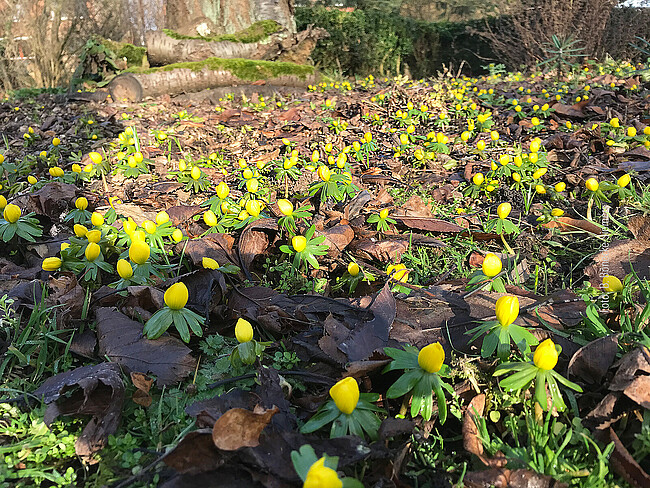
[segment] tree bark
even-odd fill
[[[231,34],[240,31],[260,20],[274,20],[291,34],[296,32],[294,13],[293,0],[169,0],[166,5],[165,27],[186,35],[197,35],[196,27],[201,25],[205,32],[200,35]]]
[[[157,69],[122,74],[111,81],[108,88],[114,101],[128,100],[134,102],[146,97],[156,97],[164,94],[173,95],[219,87],[248,84],[262,80],[271,85],[296,87],[305,87],[319,82],[319,76],[312,67],[297,65],[290,63],[279,63],[260,61],[236,60],[232,64],[227,60],[212,58],[194,65],[183,63],[176,66],[172,65]]]

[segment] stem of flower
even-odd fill
[[[593,199],[594,201],[593,195],[589,198],[588,202],[587,211],[587,220],[591,221],[592,219],[592,213]]]
[[[514,251],[513,250],[509,245],[505,239],[504,235],[506,234],[502,233],[501,232],[500,236],[505,248],[510,255],[514,255]]]

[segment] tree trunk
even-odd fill
[[[153,69],[136,71],[120,75],[112,80],[108,87],[114,102],[126,99],[130,101],[138,101],[145,97],[156,97],[164,94],[173,95],[219,87],[246,84],[263,80],[272,85],[298,87],[305,87],[310,84],[317,84],[319,79],[313,67],[283,62],[258,61],[238,59],[231,60],[214,58],[210,58],[198,63],[181,63]]]
[[[294,16],[293,0],[169,0],[166,4],[166,10],[165,27],[185,35],[194,36],[198,34],[205,36],[219,34],[231,34],[242,30],[259,21],[266,20],[274,20],[291,34],[295,34],[296,30]]]

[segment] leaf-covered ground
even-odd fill
[[[374,486],[649,486],[650,408],[648,337],[643,333],[650,314],[648,195],[645,182],[650,165],[650,88],[646,72],[624,63],[586,66],[559,82],[551,75],[516,73],[422,81],[372,79],[325,84],[303,92],[279,92],[265,85],[131,104],[119,101],[85,104],[45,95],[0,104],[0,124],[4,137],[0,178],[4,220],[0,220],[0,397],[0,486],[297,486],[321,473],[328,481],[316,486]],[[324,467],[313,463],[327,454]]]

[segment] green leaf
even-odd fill
[[[331,428],[330,433],[330,438],[342,437],[348,434],[349,430],[349,420],[348,415],[340,414],[334,421]]]
[[[484,337],[483,342],[481,349],[481,357],[486,358],[491,357],[496,349],[499,342],[499,332],[496,328],[492,330]]]
[[[300,446],[299,451],[291,451],[291,457],[294,468],[303,482],[305,480],[310,467],[318,460],[318,458],[312,446],[308,444]]]
[[[169,327],[172,324],[173,320],[171,312],[167,307],[156,312],[146,323],[143,330],[143,333],[148,339],[153,340],[159,338]]]
[[[422,377],[422,373],[427,373],[420,369],[421,370],[412,370],[406,372],[398,378],[388,390],[386,394],[387,398],[398,398],[410,392]]]
[[[545,371],[539,369],[536,375],[535,384],[535,399],[537,403],[539,403],[543,410],[546,411],[548,407],[546,388],[546,378],[547,376]]]
[[[172,310],[172,317],[174,325],[184,343],[189,343],[190,339],[190,334],[187,322],[185,318],[182,313],[182,310]]]
[[[376,440],[378,435],[378,431],[381,424],[380,419],[374,414],[369,411],[365,410],[356,410],[350,415],[359,423],[362,428],[368,435],[371,440]]]
[[[553,370],[550,370],[550,375],[552,376],[558,381],[565,386],[581,393],[583,392],[582,388],[577,384],[570,381],[557,372]]]
[[[530,367],[516,373],[507,378],[504,379],[499,382],[499,385],[503,388],[507,390],[518,390],[523,388],[530,384],[530,383],[537,374],[537,370],[534,366],[528,365]]]
[[[301,427],[300,432],[303,433],[311,433],[316,431],[335,420],[341,413],[335,405],[333,401],[328,401],[312,418]]]
[[[433,388],[435,392],[437,398],[438,408],[438,414],[441,424],[445,423],[447,416],[447,406],[445,397],[443,389],[441,384],[442,382],[439,377],[435,376],[433,379]]]

